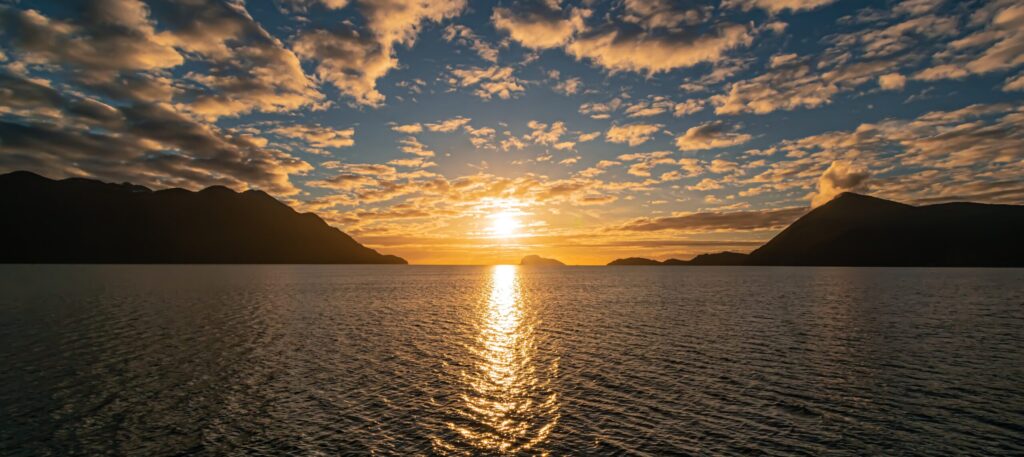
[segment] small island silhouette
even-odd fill
[[[379,253],[364,246],[312,213],[299,213],[262,191],[251,190],[239,193],[222,186],[215,186],[196,192],[176,188],[156,191],[132,184],[112,184],[89,179],[71,178],[57,181],[24,171],[0,175],[0,211],[6,222],[0,225],[0,263],[269,263],[310,264],[406,264],[403,258]]]
[[[527,266],[565,266],[564,262],[554,259],[541,257],[537,255],[528,255],[521,259],[520,265]]]
[[[663,261],[634,257],[615,260],[607,265],[739,265],[790,266],[931,266],[954,267],[1024,267],[1024,206],[960,202],[915,206],[853,193],[843,193],[824,205],[811,210],[765,244],[748,255],[729,252],[700,255],[689,261],[673,259]]]

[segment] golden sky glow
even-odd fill
[[[199,189],[213,185],[264,190],[301,212],[313,212],[369,247],[418,263],[469,264],[515,263],[530,253],[574,264],[604,264],[619,257],[688,258],[706,252],[751,251],[808,210],[847,190],[908,203],[970,202],[1024,203],[1024,9],[1018,0],[893,0],[563,1],[543,0],[279,0],[159,2],[148,0],[82,0],[74,2],[23,0],[0,4],[0,172],[27,170],[53,178],[79,176],[151,187]]]

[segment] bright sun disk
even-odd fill
[[[520,223],[514,214],[507,212],[503,212],[491,215],[491,225],[490,230],[493,235],[500,237],[510,237],[515,235],[520,227]]]

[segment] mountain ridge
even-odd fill
[[[0,254],[0,262],[7,263],[291,263],[331,264],[360,263],[405,264],[400,257],[381,254],[360,244],[313,213],[300,213],[260,190],[235,191],[223,186],[212,186],[195,192],[179,188],[155,190],[129,183],[115,184],[84,178],[50,179],[24,170],[0,175],[0,213],[11,222],[0,228],[0,238],[7,245]]]
[[[844,191],[826,203],[807,212],[770,240],[747,255],[736,254],[727,258],[719,255],[717,265],[801,266],[867,266],[1024,267],[1024,206],[958,202],[917,206]],[[617,259],[607,265],[696,265],[703,254],[689,261],[670,259],[663,262],[641,258]]]

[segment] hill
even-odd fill
[[[689,261],[670,259],[663,262],[641,258],[618,259],[607,265],[765,265],[788,266],[914,266],[971,267],[1024,267],[1024,206],[971,203],[963,202],[916,206],[853,193],[843,193],[827,203],[808,212],[765,244],[748,255],[728,252],[700,255]]]
[[[521,259],[520,265],[528,266],[528,265],[551,266],[565,266],[564,262],[554,259],[541,257],[536,255],[529,255]]]
[[[405,260],[395,256],[383,255],[360,244],[312,213],[299,213],[265,193],[253,190],[238,193],[219,185],[196,192],[181,189],[154,190],[130,184],[111,184],[89,179],[73,178],[56,181],[26,171],[0,175],[0,211],[6,223],[0,225],[0,237],[4,246],[0,253],[0,262],[9,263],[357,263],[405,264]]]
[[[669,266],[715,266],[744,265],[747,257],[745,254],[730,252],[719,252],[721,253],[702,254],[697,256],[690,260],[682,260],[673,258],[663,261],[659,261],[651,259],[634,257],[623,259],[617,259],[607,265],[611,266],[613,265],[636,266],[648,265]]]
[[[844,193],[800,218],[767,243],[750,254],[747,263],[753,265],[912,266],[945,266],[990,267],[1024,266],[1024,206],[965,203],[951,203],[921,206],[913,206],[858,194]]]

